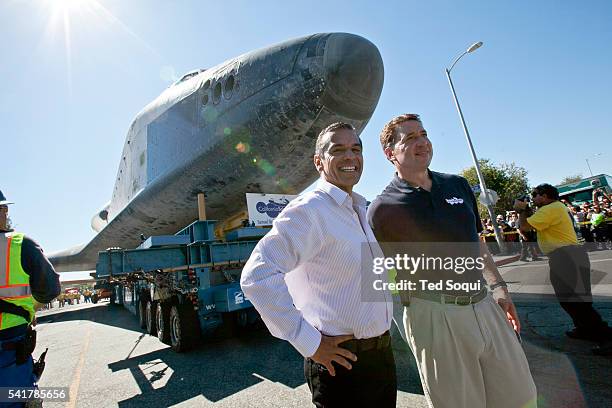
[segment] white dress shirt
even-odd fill
[[[319,347],[322,334],[333,336],[352,334],[357,338],[368,338],[378,336],[389,330],[392,319],[392,298],[389,292],[375,292],[376,300],[370,294],[367,302],[362,299],[361,284],[367,284],[371,286],[374,280],[381,278],[370,271],[362,270],[362,255],[368,257],[363,263],[371,265],[371,257],[384,256],[366,219],[366,199],[354,192],[350,195],[327,181],[320,179],[315,190],[304,194],[290,202],[274,221],[272,230],[258,243],[242,272],[241,281],[242,290],[255,307],[272,334],[289,342],[305,357],[311,357]]]

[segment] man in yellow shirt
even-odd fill
[[[590,261],[587,253],[583,246],[579,245],[571,217],[566,206],[559,201],[559,192],[555,187],[549,184],[539,184],[532,192],[533,203],[539,208],[532,216],[527,217],[527,202],[516,200],[513,207],[519,212],[519,227],[522,232],[533,230],[537,230],[537,241],[543,253],[549,257],[550,281],[561,306],[573,321],[575,328],[565,333],[568,337],[605,343],[594,352],[600,354],[610,352],[610,340],[612,340],[612,330],[593,307],[592,302],[590,274]]]

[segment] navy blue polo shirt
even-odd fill
[[[379,242],[477,242],[479,238],[478,233],[483,230],[479,215],[475,197],[466,179],[459,176],[429,171],[432,182],[431,191],[409,185],[406,181],[396,175],[387,187],[370,205],[368,211],[368,220]]]
[[[399,243],[406,243],[404,250],[412,256],[419,255],[420,247],[411,243],[442,243],[438,248],[444,246],[450,248],[449,255],[460,256],[462,249],[457,249],[453,254],[453,249],[462,247],[453,243],[479,243],[478,233],[483,230],[479,215],[476,200],[467,180],[460,176],[429,171],[432,182],[431,191],[412,186],[396,175],[390,183],[370,205],[368,211],[368,221],[387,257],[393,256],[403,247]],[[436,272],[436,279],[451,279],[458,282],[483,282],[482,270],[473,270],[461,274]],[[467,245],[465,256],[477,256],[477,245]],[[461,292],[443,290],[442,292],[452,294],[466,294]],[[427,247],[431,251],[435,251],[434,246],[422,244],[423,248]],[[434,279],[430,274],[427,279]],[[400,270],[397,277],[401,278]],[[411,279],[418,279],[417,275]]]

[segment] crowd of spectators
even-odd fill
[[[600,188],[594,190],[592,200],[588,202],[584,202],[577,205],[565,199],[559,200],[568,207],[568,211],[573,218],[576,230],[585,243],[593,243],[592,249],[605,249],[612,246],[612,197]],[[518,229],[518,214],[514,211],[507,211],[504,215],[500,214],[496,216],[496,221],[503,233],[504,239],[507,244],[508,250],[512,253],[521,253],[521,260],[526,261],[529,255],[534,260],[538,260],[540,255],[535,236],[531,237],[520,233]],[[493,225],[490,219],[486,218],[481,220],[484,228],[481,234],[483,240],[489,243],[493,252],[499,252],[494,235]]]
[[[609,243],[612,237],[612,222],[605,220],[612,218],[612,198],[601,189],[598,189],[594,192],[592,201],[583,203],[580,205],[575,205],[565,200],[561,200],[568,208],[583,239],[587,242],[596,242],[596,249],[602,249]]]

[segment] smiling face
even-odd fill
[[[330,183],[349,193],[352,193],[352,187],[359,181],[363,168],[363,164],[362,147],[359,139],[354,130],[343,128],[331,131],[324,135],[328,139],[325,149],[320,153],[314,155],[314,163],[321,176]]]
[[[433,148],[431,143],[428,138],[427,134],[420,121],[410,120],[401,123],[397,127],[395,135],[395,144],[385,148],[385,154],[389,160],[399,167],[409,172],[426,170],[430,165],[433,155]]]

